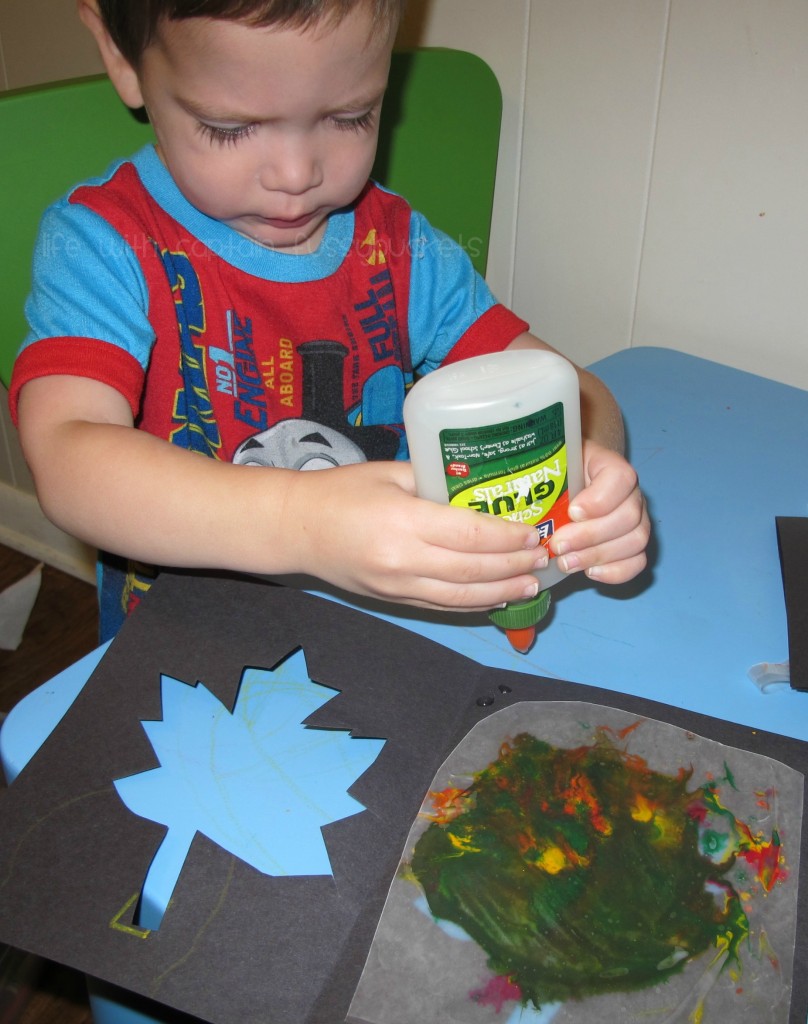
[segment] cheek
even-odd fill
[[[375,158],[376,148],[376,138],[361,142],[354,140],[353,144],[344,148],[340,158],[340,164],[341,174],[344,180],[364,184],[370,173]]]
[[[218,154],[213,149],[209,151],[187,154],[176,169],[170,168],[177,184],[187,199],[198,208],[212,216],[226,215],[239,196],[244,196],[246,184],[231,160],[221,158],[227,154]]]

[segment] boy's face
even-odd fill
[[[314,251],[323,237],[328,215],[354,201],[367,181],[375,155],[381,103],[389,71],[392,34],[374,29],[369,5],[361,4],[336,25],[320,24],[304,29],[253,27],[245,23],[201,18],[161,22],[156,38],[144,52],[136,83],[154,128],[162,159],[185,197],[200,210],[262,244],[291,253]]]

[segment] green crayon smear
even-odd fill
[[[705,845],[703,833],[715,797],[711,789],[686,790],[693,771],[683,769],[674,777],[651,770],[643,759],[619,750],[602,729],[592,745],[562,750],[524,733],[502,746],[499,758],[479,773],[469,788],[445,801],[436,793],[434,821],[417,841],[410,868],[423,888],[433,915],[461,926],[487,954],[490,969],[516,986],[527,1006],[640,989],[660,983],[710,947],[726,960],[737,960],[738,945],[748,936],[749,924],[737,893],[722,876],[732,867],[736,856],[725,857],[720,865],[704,853],[706,844],[725,845],[723,837],[711,836]]]

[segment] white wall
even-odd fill
[[[533,0],[531,11],[522,173],[516,246],[515,304],[539,335],[583,364],[629,345],[642,245],[664,41],[665,0],[563,0]]]
[[[633,342],[662,344],[693,352],[808,389],[808,4],[803,0],[677,0],[672,4]]]
[[[808,6],[799,0],[531,0],[523,156],[515,245],[514,304],[540,335],[583,363],[630,345],[666,345],[808,388]]]
[[[420,43],[466,47],[487,59],[504,89],[503,131],[488,277],[496,293],[530,321],[535,332],[583,364],[634,345],[664,345],[808,388],[808,4],[803,0],[488,0],[411,0],[411,18],[420,28]]]

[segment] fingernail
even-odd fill
[[[569,550],[569,544],[562,540],[552,544],[556,555],[562,555],[566,554]]]
[[[531,599],[537,596],[539,589],[539,584],[537,580],[534,583],[525,588],[524,595],[524,599]]]
[[[572,520],[577,521],[581,521],[585,519],[586,515],[583,509],[579,506],[573,503],[569,508],[569,515]]]
[[[543,569],[547,567],[549,563],[549,555],[546,549],[542,546],[540,550],[537,553],[534,565],[534,569]]]
[[[561,569],[565,572],[570,572],[580,568],[580,560],[577,554],[572,553],[570,554],[559,558],[559,562]]]
[[[537,547],[540,543],[540,538],[538,533],[536,530],[532,530],[528,536],[525,543],[525,549],[531,549]]]

